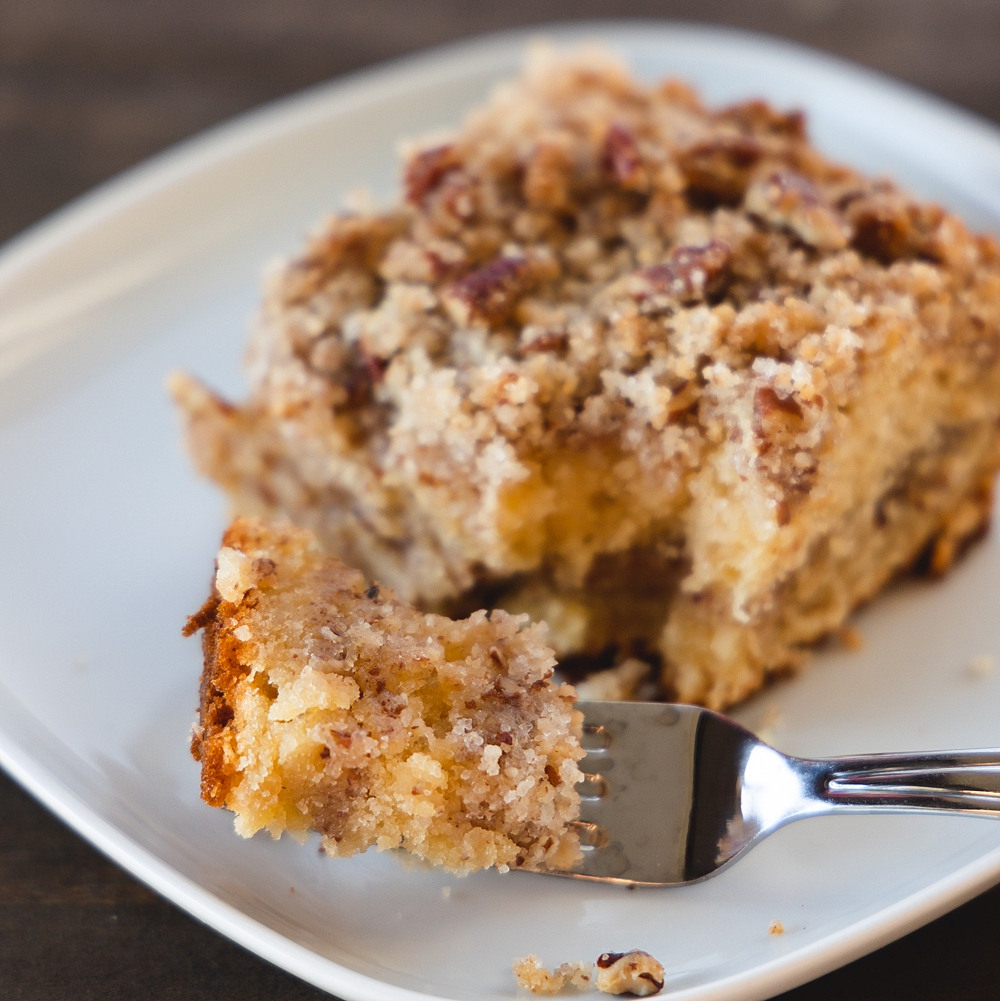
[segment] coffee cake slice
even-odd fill
[[[546,620],[558,655],[660,658],[665,693],[719,709],[749,694],[771,673],[801,663],[808,647],[914,562],[942,573],[965,542],[986,526],[1000,453],[1000,250],[941,208],[827,159],[808,142],[803,116],[753,101],[713,110],[680,83],[643,84],[607,55],[532,55],[522,76],[500,90],[447,140],[413,146],[404,163],[404,199],[385,212],[334,217],[269,282],[250,352],[251,396],[236,407],[185,375],[173,380],[197,466],[225,488],[239,513],[282,514],[316,531],[329,551],[385,581],[423,609],[461,614],[487,603]]]
[[[403,849],[451,871],[566,866],[576,857],[579,841],[570,824],[577,818],[581,720],[572,686],[552,682],[554,658],[538,626],[504,612],[478,611],[461,622],[415,611],[388,590],[321,552],[313,534],[285,525],[238,518],[226,532],[218,557],[214,594],[189,621],[186,632],[205,630],[200,720],[191,749],[202,767],[202,795],[207,803],[234,811],[239,834],[320,831],[327,855],[347,856],[370,849]]]

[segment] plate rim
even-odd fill
[[[179,142],[94,187],[0,246],[0,287],[45,256],[120,213],[235,156],[356,107],[398,92],[400,81],[443,82],[523,48],[533,38],[543,36],[562,46],[600,34],[612,47],[637,31],[756,51],[758,58],[807,59],[823,73],[880,91],[880,96],[926,118],[931,118],[1000,153],[1000,127],[974,113],[879,72],[822,51],[762,33],[690,22],[655,19],[601,19],[546,24],[479,35],[397,58],[326,81],[242,113]],[[114,862],[197,919],[261,957],[316,986],[353,1001],[435,1001],[442,997],[389,983],[337,963],[271,929],[170,866],[103,817],[44,766],[15,736],[0,724],[0,766],[42,804]],[[742,971],[669,994],[680,1001],[748,1001],[770,997],[838,968],[914,930],[1000,881],[1000,848],[996,848],[904,898],[810,944]],[[0,683],[4,707],[49,733],[48,728]]]

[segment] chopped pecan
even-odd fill
[[[810,461],[809,453],[799,450],[799,435],[806,430],[806,413],[802,404],[793,395],[781,396],[772,386],[760,386],[754,394],[753,429],[756,448],[761,470],[778,489],[775,517],[779,526],[788,525],[793,512],[810,492],[817,468],[815,461]],[[822,398],[817,396],[813,402],[822,408]]]
[[[340,397],[334,400],[335,408],[358,409],[371,402],[374,386],[382,381],[388,362],[370,353],[359,345],[355,345],[341,356],[342,361],[338,370],[324,372],[336,387],[339,387]]]
[[[758,196],[767,195],[765,205],[770,208],[779,209],[787,212],[800,206],[812,206],[822,204],[822,197],[812,181],[802,175],[790,170],[776,170],[754,185],[748,193],[747,200],[753,195]]]
[[[717,121],[730,122],[740,126],[743,131],[755,134],[768,134],[788,137],[799,140],[806,140],[806,121],[804,113],[800,110],[793,110],[789,112],[780,112],[761,100],[751,100],[743,103],[731,105],[719,110],[714,117]]]
[[[617,995],[627,993],[642,997],[657,994],[663,988],[665,980],[664,968],[652,955],[640,950],[633,950],[626,953],[604,953],[596,961],[595,985],[600,992]]]
[[[639,280],[636,285],[637,298],[646,298],[650,295],[666,295],[683,303],[692,303],[704,300],[708,296],[717,293],[724,281],[731,254],[731,248],[723,241],[714,240],[704,246],[684,246],[673,249],[667,262],[640,269],[635,275]]]
[[[762,146],[753,139],[745,136],[721,136],[691,145],[679,154],[678,162],[687,185],[689,198],[734,204],[741,200],[748,185],[753,167],[757,164],[763,154]]]
[[[609,129],[605,138],[602,154],[602,164],[605,169],[621,187],[632,190],[644,190],[648,185],[648,178],[634,134],[624,126],[614,123]]]
[[[428,193],[424,203],[427,224],[438,236],[463,243],[467,251],[475,254],[469,236],[475,234],[475,228],[469,233],[470,223],[477,214],[479,198],[479,183],[462,169],[447,174],[434,191]]]
[[[755,415],[762,420],[767,418],[776,413],[791,415],[801,421],[804,413],[802,407],[793,396],[782,397],[770,386],[759,387],[756,392],[754,401]]]
[[[847,245],[848,232],[838,214],[825,202],[819,191],[809,179],[791,170],[778,170],[750,185],[744,203],[747,210],[770,224],[789,228],[807,244],[822,250],[837,250]]]
[[[553,142],[539,142],[534,148],[526,163],[522,188],[525,199],[532,207],[558,211],[565,209],[570,205],[570,187],[574,164],[570,151],[563,146]]]
[[[961,229],[954,220],[945,221],[947,217],[943,209],[933,204],[921,204],[910,199],[885,182],[876,182],[873,189],[850,203],[845,214],[854,227],[853,245],[864,254],[874,257],[884,264],[890,264],[895,260],[920,257],[940,263],[952,260],[956,249],[960,259],[965,238],[955,239]]]
[[[759,455],[764,456],[773,449],[784,447],[790,444],[792,438],[802,430],[804,425],[804,412],[800,403],[792,396],[782,397],[771,386],[760,386],[754,394],[753,427]]]
[[[456,323],[463,326],[476,323],[491,326],[501,325],[510,319],[520,299],[542,281],[556,276],[559,267],[550,257],[528,255],[524,256],[503,256],[464,276],[446,288],[442,296],[443,303]]]
[[[525,279],[529,271],[528,260],[523,257],[499,257],[490,263],[468,274],[451,285],[445,293],[445,303],[456,322],[462,325],[479,321],[491,325],[503,323],[509,316],[518,299],[525,289]]]
[[[455,147],[449,144],[435,147],[422,151],[414,155],[407,164],[404,179],[407,200],[413,204],[420,204],[430,192],[436,188],[447,174],[461,166]]]
[[[888,264],[909,254],[914,234],[910,217],[905,200],[898,195],[877,192],[853,201],[847,208],[847,218],[853,229],[852,245],[862,253]]]

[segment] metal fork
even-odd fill
[[[795,820],[835,813],[938,812],[1000,817],[1000,749],[806,759],[783,755],[728,718],[698,707],[657,703],[582,701],[576,705],[585,715],[581,819],[578,823],[584,858],[558,875],[638,885],[674,885],[702,879],[731,864],[772,832]]]

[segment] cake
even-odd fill
[[[574,709],[574,688],[552,681],[555,660],[539,626],[501,611],[479,611],[460,622],[417,611],[398,600],[394,593],[321,551],[314,534],[292,526],[239,518],[227,530],[218,556],[213,594],[188,624],[187,633],[203,630],[204,663],[200,716],[191,747],[202,768],[202,797],[207,803],[232,809],[239,834],[319,831],[327,856],[349,856],[369,848],[401,849],[458,874],[482,868],[565,868],[579,856],[579,840],[572,826],[579,812],[580,713]]]
[[[447,139],[413,145],[404,157],[402,199],[388,210],[347,212],[324,221],[300,254],[271,273],[249,352],[250,397],[235,405],[186,374],[172,379],[197,467],[225,490],[239,514],[286,517],[316,533],[327,552],[381,580],[422,610],[461,616],[486,605],[548,623],[550,641],[564,663],[604,666],[632,657],[659,664],[662,694],[720,709],[755,691],[768,675],[800,665],[810,645],[841,627],[849,612],[910,566],[940,574],[987,523],[1000,450],[1000,250],[941,208],[827,159],[809,143],[802,113],[777,110],[758,100],[710,109],[682,82],[642,83],[605,53],[532,54],[520,78],[500,88]]]

